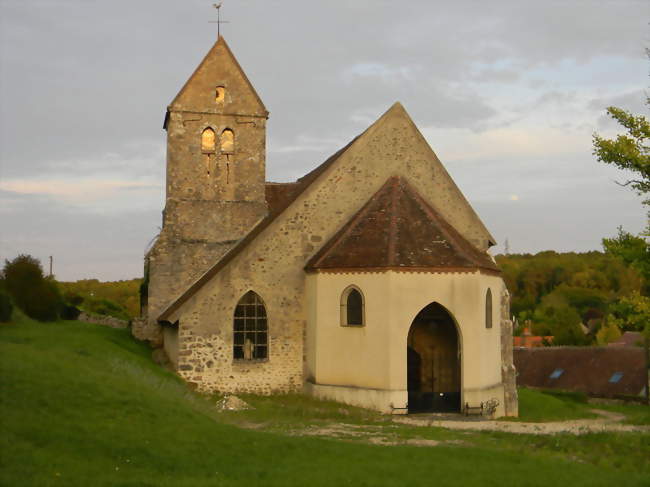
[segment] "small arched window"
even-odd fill
[[[491,289],[488,288],[486,293],[485,310],[485,325],[487,329],[492,328],[492,314],[493,316],[492,309],[492,296]]]
[[[217,86],[215,92],[215,102],[218,104],[223,104],[225,99],[225,87],[221,86]]]
[[[221,152],[226,154],[230,154],[234,152],[234,132],[230,129],[225,129],[221,135]]]
[[[214,130],[208,127],[209,128],[204,129],[201,136],[201,145],[202,151],[206,152],[210,152],[215,150],[215,134]]]
[[[234,317],[233,340],[233,358],[237,360],[268,359],[268,337],[267,316],[265,307],[260,297],[254,291],[248,291],[240,300],[235,309]]]
[[[365,322],[365,318],[364,299],[362,294],[359,289],[354,286],[349,286],[343,293],[341,297],[341,326],[364,326]]]

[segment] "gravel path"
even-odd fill
[[[394,417],[393,422],[418,426],[431,426],[459,430],[488,431],[497,431],[520,434],[548,434],[567,433],[579,435],[588,433],[605,432],[650,432],[650,426],[623,424],[619,422],[625,419],[624,415],[607,411],[593,409],[593,413],[599,414],[602,418],[539,423],[484,420],[464,420],[444,418],[438,418],[434,416],[410,417]]]

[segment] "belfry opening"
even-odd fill
[[[460,342],[456,325],[452,316],[444,307],[437,303],[432,303],[421,310],[412,322],[407,338],[407,369],[408,413],[427,412],[460,412]]]

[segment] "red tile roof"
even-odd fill
[[[606,397],[621,395],[638,395],[644,390],[646,378],[644,349],[636,347],[542,347],[540,348],[518,348],[513,351],[514,364],[517,370],[517,384],[523,386],[558,389],[583,392],[590,395]],[[616,373],[623,374],[618,381],[610,382]],[[556,378],[551,378],[551,373],[562,370]]]
[[[487,253],[479,251],[464,238],[401,177],[395,176],[390,178],[350,220],[310,259],[305,268],[309,270],[321,269],[414,268],[454,269],[458,270],[481,269],[499,273],[498,268]]]

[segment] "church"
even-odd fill
[[[145,257],[145,278],[142,290],[142,317],[133,327],[134,335],[163,350],[178,374],[204,392],[269,394],[299,392],[387,413],[451,411],[461,412],[488,404],[496,405],[495,416],[517,416],[517,402],[508,293],[500,271],[487,250],[496,242],[453,181],[400,102],[393,105],[373,124],[313,170],[290,184],[265,181],[266,125],[269,113],[223,37],[219,38],[167,108],[163,125],[167,133],[166,196],[161,233]]]

